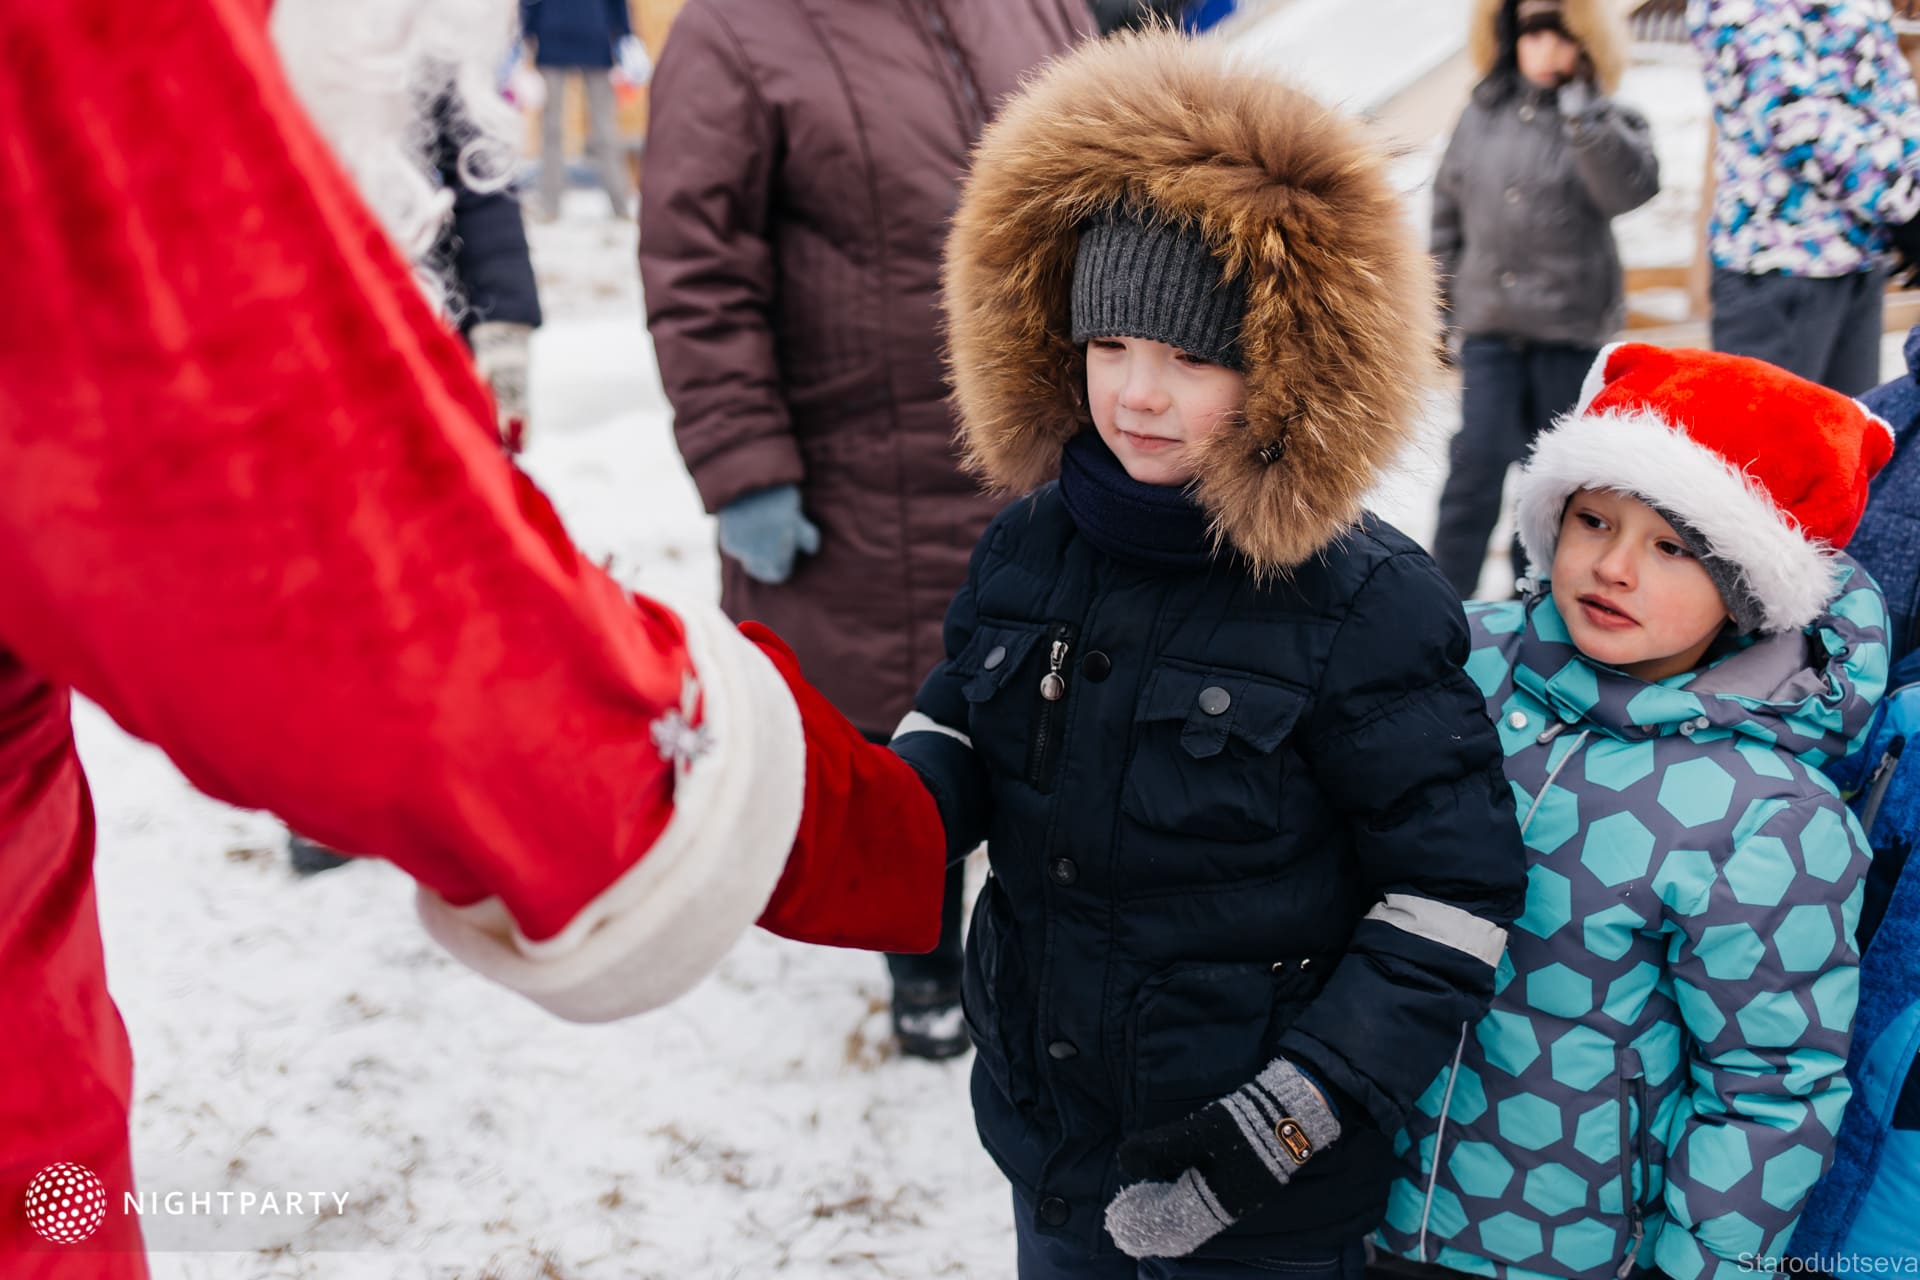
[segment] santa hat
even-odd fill
[[[1627,342],[1604,348],[1585,380],[1578,404],[1537,442],[1519,480],[1518,525],[1528,559],[1544,573],[1552,562],[1566,502],[1578,488],[1613,490],[1638,497],[1666,516],[1713,577],[1741,631],[1781,632],[1806,627],[1836,593],[1834,554],[1848,542],[1864,511],[1870,479],[1894,453],[1894,431],[1859,402],[1756,359]]]

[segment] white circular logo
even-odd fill
[[[42,1170],[28,1187],[25,1196],[25,1212],[29,1223],[37,1233],[50,1242],[64,1244],[79,1243],[89,1238],[105,1220],[108,1198],[106,1188],[99,1178],[84,1166],[72,1163],[57,1163]]]

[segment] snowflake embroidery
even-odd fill
[[[699,699],[699,685],[690,675],[684,678],[680,706],[670,709],[651,724],[651,738],[663,757],[673,762],[678,773],[685,774],[697,759],[707,754],[714,745],[713,737],[707,726],[694,724],[692,718]]]

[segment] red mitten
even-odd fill
[[[806,748],[805,802],[800,827],[782,877],[758,923],[776,934],[804,942],[898,952],[927,952],[938,940],[945,875],[945,834],[934,799],[913,769],[887,748],[870,742],[802,676],[796,656],[769,628],[749,621],[739,631],[767,655],[789,687],[801,714]]]

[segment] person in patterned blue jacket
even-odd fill
[[[1600,1280],[1656,1270],[1676,1280],[1730,1280],[1783,1253],[1809,1190],[1830,1161],[1850,1087],[1843,1072],[1860,979],[1854,941],[1869,853],[1864,835],[1820,765],[1846,756],[1866,730],[1887,674],[1885,603],[1870,578],[1840,552],[1860,519],[1870,479],[1892,453],[1892,431],[1855,402],[1757,360],[1633,344],[1604,350],[1573,413],[1542,438],[1520,479],[1520,525],[1533,564],[1551,568],[1522,601],[1468,606],[1474,647],[1467,665],[1495,716],[1530,858],[1527,909],[1511,930],[1491,1012],[1463,1032],[1453,1064],[1435,1078],[1394,1144],[1401,1162],[1384,1229],[1382,1271]]]
[[[1687,29],[1702,62],[1717,133],[1710,235],[1712,342],[1717,350],[1759,357],[1847,394],[1858,395],[1878,383],[1886,263],[1897,258],[1904,272],[1920,270],[1920,111],[1913,74],[1899,47],[1889,0],[1688,0]]]

